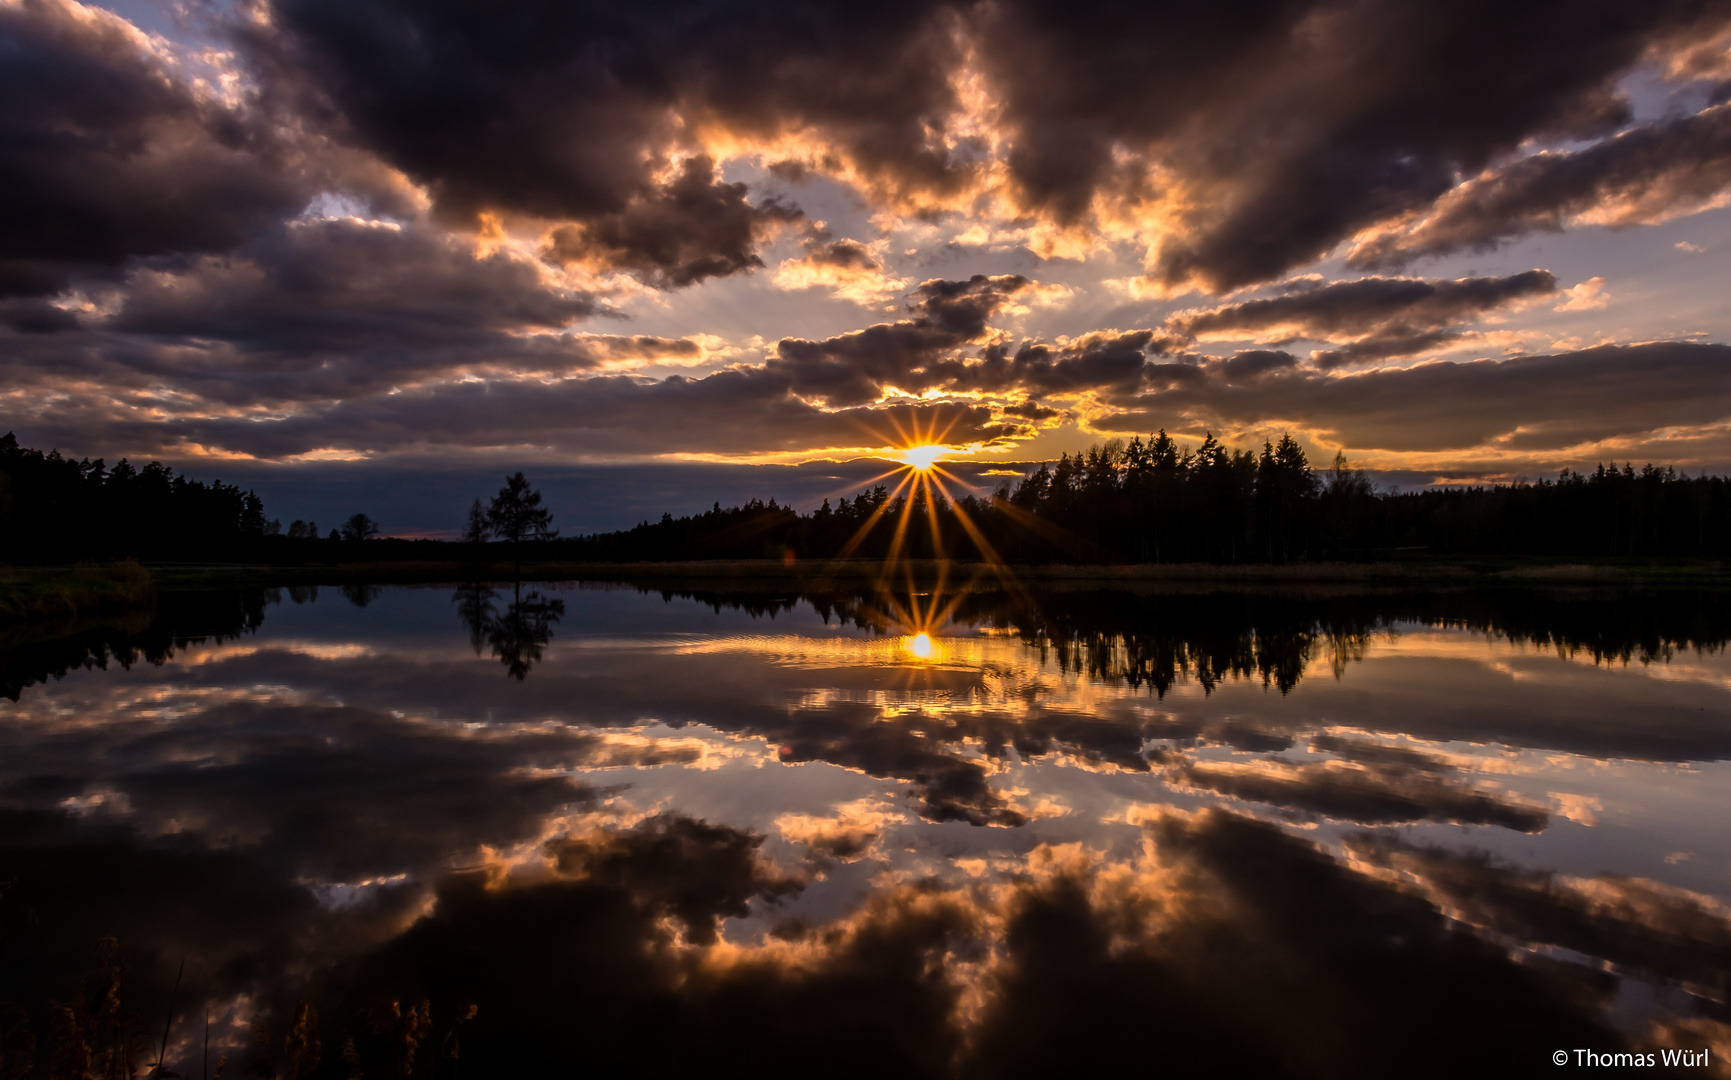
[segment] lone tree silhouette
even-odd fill
[[[507,477],[505,484],[492,499],[485,516],[487,530],[492,535],[511,544],[515,576],[520,576],[520,550],[523,541],[542,541],[557,538],[558,530],[551,528],[552,513],[541,506],[542,495],[533,489],[523,473],[519,471]]]
[[[469,510],[467,521],[463,534],[463,542],[477,546],[485,542],[488,538],[490,531],[486,511],[478,497],[473,502]]]
[[[364,513],[357,513],[348,518],[341,527],[341,532],[343,539],[351,541],[360,541],[370,539],[379,535],[381,529],[376,522]]]

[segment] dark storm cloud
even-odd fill
[[[88,317],[58,345],[26,339],[7,357],[17,383],[60,381],[75,372],[113,386],[124,404],[145,404],[164,379],[203,398],[215,415],[133,421],[114,403],[88,398],[55,402],[38,416],[39,430],[105,430],[112,441],[169,448],[182,439],[272,458],[332,447],[377,451],[459,444],[470,447],[540,445],[570,454],[627,456],[681,452],[744,454],[879,445],[900,441],[899,431],[948,429],[950,442],[989,442],[1024,430],[1018,421],[997,421],[985,405],[878,406],[883,389],[978,385],[972,370],[953,360],[959,348],[988,334],[987,320],[1029,282],[1016,276],[928,282],[916,288],[909,318],[821,341],[783,340],[767,365],[657,381],[633,376],[569,377],[613,363],[691,359],[701,352],[690,340],[563,334],[570,323],[597,308],[594,298],[548,283],[535,265],[500,253],[479,257],[469,244],[421,228],[331,220],[296,224],[231,256],[200,261],[180,274],[140,275],[121,310],[111,318]],[[1110,365],[1118,382],[1144,336],[1113,352],[1091,337],[1043,367],[1069,378]],[[280,408],[268,419],[220,414],[245,404]]]
[[[791,380],[763,370],[724,371],[699,380],[676,375],[657,382],[629,376],[602,376],[554,381],[510,380],[445,383],[383,396],[350,399],[273,422],[190,419],[171,426],[190,440],[263,456],[288,456],[330,446],[377,452],[461,444],[471,448],[537,446],[573,456],[630,456],[681,453],[758,454],[835,447],[880,446],[898,441],[897,432],[948,428],[954,442],[991,442],[1022,429],[995,420],[987,406],[917,405],[824,410],[795,397]]]
[[[1547,270],[1532,270],[1502,278],[1466,278],[1450,281],[1377,277],[1329,283],[1307,282],[1275,296],[1208,309],[1181,312],[1168,319],[1168,327],[1182,334],[1230,338],[1284,335],[1284,340],[1348,341],[1343,347],[1319,353],[1316,359],[1320,367],[1406,355],[1436,347],[1461,336],[1450,327],[1514,303],[1556,292],[1555,276]]]
[[[296,222],[229,256],[202,260],[181,273],[142,275],[132,286],[120,311],[104,325],[113,331],[174,340],[219,339],[266,358],[368,353],[382,344],[403,349],[425,349],[478,333],[495,346],[504,331],[560,330],[598,308],[592,297],[558,289],[540,278],[535,266],[504,254],[478,255],[472,246],[426,229],[341,219]]]
[[[1315,351],[1311,359],[1320,369],[1327,370],[1373,361],[1414,355],[1459,342],[1462,336],[1459,332],[1446,330],[1408,331],[1403,329],[1394,329],[1388,332],[1374,334],[1336,348]]]
[[[599,307],[592,297],[547,282],[536,265],[500,252],[481,257],[471,245],[425,228],[336,219],[293,223],[229,255],[202,258],[179,272],[136,275],[121,308],[110,320],[86,320],[130,369],[145,378],[164,378],[225,405],[330,399],[384,390],[399,383],[467,368],[569,372],[593,369],[610,358],[609,341],[619,343],[624,358],[641,355],[658,345],[653,339],[592,339],[558,334]],[[698,350],[688,342],[664,342],[662,356],[692,357]]]
[[[214,104],[113,19],[78,19],[52,0],[35,0],[6,13],[7,31],[26,63],[9,67],[11,159],[10,273],[14,290],[56,290],[72,263],[113,266],[130,255],[228,249],[325,186],[361,183],[338,158],[373,155],[429,189],[440,221],[473,224],[481,213],[524,215],[552,224],[551,257],[594,259],[670,288],[755,268],[762,228],[798,215],[791,207],[747,201],[743,186],[723,180],[706,154],[708,133],[749,144],[791,139],[819,170],[848,175],[873,200],[913,208],[960,193],[980,172],[988,144],[961,132],[954,76],[972,47],[1002,111],[1013,195],[1029,215],[1080,223],[1098,198],[1140,200],[1174,184],[1206,208],[1162,249],[1158,275],[1228,286],[1266,279],[1315,257],[1362,227],[1414,212],[1531,139],[1599,137],[1627,118],[1614,81],[1641,57],[1714,28],[1724,15],[1682,4],[1416,8],[1399,4],[1255,3],[1204,12],[1153,5],[1131,12],[1081,12],[1010,2],[979,6],[911,2],[877,6],[662,3],[610,9],[528,0],[485,14],[454,4],[285,0],[229,26],[259,91],[244,108]],[[1723,185],[1717,162],[1723,118],[1714,110],[1562,156],[1615,179],[1575,185],[1571,198],[1673,188],[1698,200]]]
[[[1298,362],[1291,354],[1280,350],[1243,350],[1236,353],[1231,357],[1209,366],[1213,370],[1217,370],[1228,382],[1237,383],[1252,381],[1265,374],[1294,367]]]
[[[818,340],[783,338],[763,365],[692,379],[565,378],[633,360],[701,359],[695,341],[573,336],[580,321],[610,314],[600,296],[567,287],[560,267],[630,272],[659,290],[687,287],[761,267],[768,238],[792,230],[810,270],[855,271],[882,292],[899,286],[884,245],[837,239],[795,207],[737,181],[736,163],[839,179],[885,219],[934,222],[1007,204],[1019,225],[1126,228],[1159,245],[1154,276],[1216,289],[1269,280],[1355,236],[1394,235],[1393,261],[1572,219],[1629,222],[1710,201],[1725,184],[1726,105],[1609,137],[1630,115],[1616,88],[1633,67],[1717,32],[1725,11],[1664,3],[1419,8],[1373,0],[1099,12],[1019,2],[771,5],[749,0],[614,7],[522,0],[485,12],[448,0],[279,0],[221,24],[240,50],[209,89],[194,58],[176,59],[111,16],[32,0],[0,11],[0,35],[16,61],[1,75],[0,368],[52,438],[160,453],[234,449],[263,454],[535,445],[582,456],[796,451],[880,441],[888,417],[870,410],[888,389],[1014,395],[1016,413],[966,410],[954,441],[1004,439],[1056,416],[1041,396],[1108,391],[1122,423],[1169,423],[1171,413],[1249,423],[1293,416],[1392,448],[1438,450],[1515,429],[1497,418],[1520,408],[1545,414],[1515,444],[1542,447],[1630,427],[1635,400],[1668,415],[1704,416],[1721,397],[1690,382],[1613,394],[1609,373],[1474,408],[1478,383],[1510,384],[1521,362],[1336,385],[1313,371],[1419,353],[1462,340],[1469,320],[1555,288],[1546,272],[1443,283],[1380,278],[1311,287],[1180,316],[1175,333],[1268,336],[1280,325],[1329,344],[1303,369],[1278,350],[1254,350],[1220,361],[1178,355],[1173,332],[1099,329],[1059,343],[1011,340],[993,322],[1029,294],[1020,276],[925,282],[904,318]],[[496,239],[497,216],[519,237],[541,231],[541,259],[473,249],[474,229]],[[307,206],[389,217],[376,222],[304,217]],[[1399,405],[1371,391],[1397,385],[1435,395]],[[1596,141],[1584,149],[1512,158],[1563,140]]]
[[[878,399],[887,385],[915,394],[945,381],[932,370],[956,348],[978,341],[987,333],[987,323],[1013,296],[1031,284],[1024,276],[975,276],[965,281],[930,280],[914,290],[913,317],[818,341],[787,338],[777,343],[775,356],[765,365],[765,373],[787,379],[796,394],[823,400],[833,406],[857,405]]]
[[[1003,410],[1005,415],[1014,416],[1036,421],[1050,419],[1063,415],[1060,410],[1024,400],[1020,402],[1006,406]]]
[[[875,401],[887,386],[915,394],[934,389],[958,392],[1006,393],[1020,391],[1035,396],[1110,387],[1129,389],[1136,384],[1147,358],[1173,348],[1181,339],[1149,330],[1092,332],[1058,346],[1029,340],[1013,350],[999,341],[989,341],[976,360],[967,356],[963,348],[988,339],[988,322],[1017,294],[1033,284],[1021,276],[975,276],[965,281],[931,280],[914,290],[913,317],[818,341],[782,339],[764,370],[788,377],[796,393],[837,405]]]
[[[1027,431],[1019,413],[956,405],[822,407],[810,401],[874,402],[883,389],[1040,394],[1102,390],[1110,411],[1092,423],[1097,429],[1140,432],[1184,423],[1229,429],[1278,419],[1351,447],[1411,451],[1486,447],[1542,451],[1717,422],[1731,413],[1726,346],[1671,342],[1333,375],[1279,350],[1249,350],[1224,359],[1170,354],[1177,339],[1152,331],[1095,333],[1058,346],[1027,342],[1012,352],[993,342],[970,360],[958,340],[985,331],[983,311],[1002,301],[990,288],[976,283],[969,292],[923,299],[911,318],[816,342],[789,339],[766,365],[656,381],[627,375],[564,376],[618,359],[689,354],[694,344],[660,339],[509,335],[501,329],[427,335],[421,351],[393,341],[388,324],[356,329],[381,332],[372,368],[342,352],[298,354],[253,369],[236,359],[247,354],[191,336],[206,308],[176,309],[170,290],[154,325],[189,335],[175,347],[105,355],[112,342],[74,354],[78,361],[61,369],[107,380],[154,415],[136,420],[117,404],[83,397],[46,401],[29,426],[54,441],[100,432],[105,443],[172,449],[189,443],[272,458],[335,449],[376,453],[534,446],[571,456],[620,457],[674,453],[759,454],[894,443],[910,431],[949,426],[951,443],[988,442]],[[343,295],[296,297],[223,280],[262,323],[272,318],[310,350],[351,316]],[[218,400],[291,404],[270,418],[185,415],[163,419],[147,389],[169,376]],[[64,334],[20,336],[9,359],[18,385],[46,384],[56,352],[32,344]],[[580,299],[547,290],[511,296],[519,318],[558,319],[581,305]],[[547,371],[551,378],[516,378],[510,368]],[[466,368],[483,377],[463,382],[444,377]],[[506,262],[499,269],[507,281],[525,266]],[[472,317],[485,328],[493,310],[481,306]],[[451,274],[474,268],[464,254]]]
[[[1578,151],[1539,153],[1470,180],[1444,197],[1412,227],[1382,233],[1354,247],[1347,258],[1350,266],[1369,268],[1397,266],[1423,256],[1494,248],[1498,242],[1536,231],[1560,231],[1572,217],[1585,214],[1605,224],[1628,225],[1661,220],[1676,211],[1697,208],[1731,185],[1731,106],[1721,105],[1694,115],[1644,125]]]
[[[852,270],[881,270],[880,264],[862,244],[849,238],[836,241],[813,245],[806,256],[806,261],[819,265]]]
[[[62,291],[79,272],[112,276],[129,257],[228,250],[260,228],[298,211],[312,192],[305,161],[254,118],[198,93],[131,27],[101,8],[79,8],[54,0],[26,0],[0,9],[0,154],[0,295],[45,295]]]
[[[564,225],[553,231],[545,253],[550,260],[569,263],[592,259],[606,266],[636,271],[658,288],[678,288],[764,266],[754,250],[760,233],[772,222],[793,222],[804,216],[800,211],[770,202],[754,207],[746,201],[746,185],[718,183],[711,159],[702,155],[688,160],[677,179],[649,195],[632,200],[623,210],[596,218],[584,227]]]
[[[540,264],[500,251],[479,255],[471,244],[423,226],[319,218],[276,228],[228,254],[198,257],[173,270],[136,271],[113,314],[76,314],[33,301],[14,301],[0,312],[21,336],[10,340],[0,365],[14,386],[64,384],[70,377],[97,380],[115,394],[152,393],[165,384],[217,411],[244,406],[279,406],[359,397],[427,379],[464,374],[543,372],[559,375],[654,361],[691,362],[703,354],[694,341],[642,335],[568,333],[577,321],[602,309],[594,297],[550,281]],[[92,432],[102,425],[103,404],[86,397],[77,404]]]
[[[82,323],[73,312],[38,297],[12,297],[0,300],[0,323],[19,334],[54,334],[62,331],[79,329]]]
[[[960,193],[979,175],[988,144],[958,131],[962,108],[952,78],[971,42],[1001,114],[1013,198],[1027,215],[1081,225],[1103,200],[1138,202],[1176,184],[1196,207],[1160,251],[1156,276],[1224,288],[1266,280],[1318,256],[1365,227],[1425,209],[1466,175],[1494,166],[1532,140],[1601,138],[1629,117],[1615,81],[1642,58],[1718,27],[1725,15],[1689,4],[1548,3],[1516,12],[1483,3],[1432,10],[1387,3],[1251,3],[1205,11],[1152,4],[1131,12],[1060,9],[1031,3],[854,5],[660,4],[605,11],[526,0],[502,18],[444,5],[282,0],[268,26],[241,31],[269,100],[397,166],[430,189],[446,221],[495,211],[569,222],[552,250],[598,256],[669,286],[754,267],[752,218],[770,211],[713,175],[701,154],[669,174],[674,148],[703,150],[704,131],[746,141],[809,140],[781,173],[796,176],[811,168],[850,176],[872,198],[917,211]]]
[[[1162,354],[1179,342],[1175,338],[1147,330],[1120,333],[1111,331],[1090,333],[1060,346],[1026,341],[1012,353],[1004,346],[996,344],[986,347],[978,363],[956,361],[934,366],[933,372],[947,388],[1002,393],[1018,390],[1035,396],[1108,387],[1130,388],[1139,380],[1149,356]]]
[[[1215,427],[1280,420],[1304,426],[1346,446],[1404,451],[1471,448],[1498,442],[1515,449],[1553,449],[1678,426],[1712,424],[1731,415],[1731,346],[1667,342],[1468,362],[1437,362],[1339,377],[1296,366],[1241,385],[1213,377],[1208,367],[1179,364],[1149,365],[1149,393],[1112,401],[1121,411],[1095,421],[1096,428],[1137,432],[1175,426],[1177,418]]]
[[[430,189],[443,219],[466,222],[486,211],[573,222],[555,238],[553,254],[597,256],[671,286],[759,266],[752,244],[755,221],[788,211],[745,204],[742,187],[715,178],[706,157],[693,158],[671,181],[659,175],[671,148],[707,124],[763,139],[817,128],[863,173],[893,189],[953,186],[953,154],[932,144],[954,102],[947,76],[956,48],[925,4],[877,5],[660,4],[605,8],[528,0],[504,15],[452,4],[334,3],[327,0],[284,0],[272,7],[271,28],[242,31],[270,96],[324,122],[337,137],[376,153]]]
[[[1262,3],[1209,7],[1146,5],[1133,11],[1004,3],[986,9],[982,56],[1003,99],[1011,175],[1026,208],[1080,224],[1099,195],[1139,198],[1176,183],[1190,195],[1186,226],[1162,246],[1152,273],[1169,284],[1195,280],[1216,291],[1265,280],[1320,256],[1367,225],[1425,208],[1457,183],[1515,152],[1526,140],[1602,137],[1628,118],[1614,81],[1658,42],[1674,42],[1693,27],[1707,33],[1724,22],[1725,11],[1687,3],[1637,5],[1603,0],[1593,3],[1412,5],[1368,3]]]
[[[1097,423],[1107,430],[1149,430],[1185,422],[1226,428],[1280,419],[1353,447],[1406,451],[1505,445],[1514,449],[1543,450],[1720,421],[1731,413],[1726,346],[1671,343],[1605,347],[1543,356],[1428,364],[1339,377],[1300,363],[1284,350],[1249,350],[1224,359],[1157,359],[1176,339],[1150,331],[1092,334],[1060,347],[1027,342],[1013,352],[991,343],[978,360],[966,359],[957,343],[984,331],[985,313],[1003,298],[979,278],[967,290],[933,289],[908,319],[817,342],[786,340],[766,366],[654,381],[627,376],[433,383],[396,393],[352,398],[272,421],[193,419],[150,426],[159,437],[168,427],[187,440],[267,456],[293,455],[324,448],[385,452],[428,447],[429,430],[471,446],[541,445],[569,454],[621,456],[679,452],[758,453],[897,442],[897,434],[955,422],[949,442],[990,441],[1018,430],[1009,417],[997,421],[985,406],[820,407],[807,401],[873,402],[885,387],[1041,395],[1104,388],[1113,411]],[[1326,326],[1375,327],[1380,310],[1329,313]],[[1508,291],[1543,288],[1546,274],[1509,280]],[[1420,305],[1418,317],[1447,319],[1457,307]],[[1336,353],[1385,340],[1376,332]],[[1412,291],[1432,297],[1432,282]],[[516,363],[536,355],[519,347]]]

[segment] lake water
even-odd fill
[[[920,589],[747,593],[565,584],[165,594],[154,622],[9,649],[1,674],[0,812],[0,996],[23,1006],[44,1056],[53,1042],[44,1006],[106,987],[96,942],[112,935],[126,964],[123,1001],[183,1076],[269,1057],[278,1076],[295,1074],[345,1075],[344,1046],[367,1075],[586,1075],[1061,1076],[1065,1075],[1526,1076],[1592,1065],[1586,1054],[1711,1054],[1682,1075],[1725,1075],[1731,1031],[1731,610],[1720,593]]]

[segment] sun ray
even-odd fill
[[[994,501],[995,508],[1025,528],[1079,556],[1098,554],[1093,545],[1065,529],[1028,512],[1007,502]]]
[[[934,413],[924,420],[912,413],[904,417],[887,413],[883,418],[895,432],[895,439],[886,439],[901,463],[865,482],[865,487],[895,476],[895,486],[857,529],[831,563],[832,569],[853,556],[889,515],[896,519],[874,579],[876,601],[862,612],[881,631],[901,634],[909,655],[926,663],[943,662],[940,636],[955,617],[965,598],[990,577],[1030,610],[1038,610],[1034,600],[960,501],[956,491],[975,493],[983,490],[942,466],[942,455],[951,451],[944,443],[961,417]],[[994,497],[994,508],[1006,511],[1007,518],[1072,550],[1083,546],[1081,540]],[[946,545],[946,515],[951,516],[978,554],[966,581],[952,584],[957,558]],[[925,513],[934,556],[924,571],[912,555],[911,524],[914,513]],[[922,577],[931,584],[922,592]]]
[[[894,492],[879,505],[844,546],[841,552],[835,557],[838,561],[848,558],[866,538],[879,520],[885,515],[894,504],[895,499],[912,479],[911,474],[900,482]]]
[[[884,563],[886,577],[893,572],[894,564],[900,555],[910,516],[911,499],[903,503]],[[917,474],[910,474],[910,481],[916,478]]]

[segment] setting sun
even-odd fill
[[[944,446],[932,444],[915,446],[903,449],[901,453],[902,460],[909,466],[918,471],[928,471],[938,463],[945,451]]]
[[[915,657],[921,659],[928,659],[932,657],[935,649],[933,641],[927,633],[920,633],[907,639],[905,648]]]

